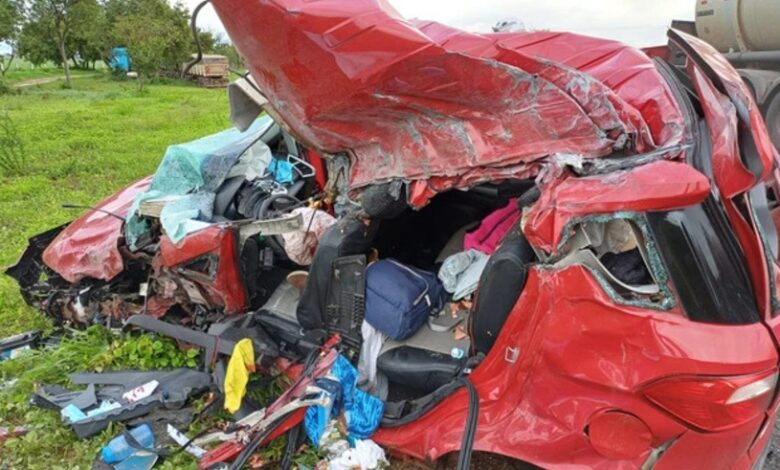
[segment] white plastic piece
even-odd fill
[[[156,390],[160,383],[156,380],[153,380],[122,394],[122,398],[128,402],[131,403],[141,400],[150,396]]]
[[[369,470],[380,468],[384,468],[389,465],[383,449],[372,440],[369,439],[365,440],[356,440],[355,447],[347,450],[340,455],[330,460],[328,468],[331,470],[350,470],[354,469]]]
[[[175,442],[181,446],[186,446],[184,450],[195,457],[195,458],[200,459],[206,454],[206,451],[202,448],[192,443],[188,445],[189,439],[182,433],[177,429],[170,424],[167,424],[167,433]]]

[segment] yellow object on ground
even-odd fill
[[[230,413],[234,413],[240,408],[242,399],[246,393],[246,388],[249,378],[249,373],[255,371],[255,360],[252,342],[250,339],[246,338],[239,341],[235,346],[227,367],[224,386],[225,393],[224,406]]]

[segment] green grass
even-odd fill
[[[17,95],[0,96],[0,111],[10,115],[24,143],[26,158],[24,173],[18,176],[0,175],[0,268],[13,264],[26,245],[28,237],[73,219],[80,212],[61,208],[61,203],[95,204],[128,183],[153,173],[168,144],[185,141],[229,127],[227,98],[224,90],[201,89],[185,84],[150,85],[141,93],[133,82],[117,82],[102,76],[76,79],[73,89],[64,90],[59,82],[26,89]],[[77,335],[58,349],[36,352],[26,358],[0,363],[0,384],[7,380],[18,379],[16,386],[0,390],[0,426],[26,424],[32,430],[27,436],[0,444],[0,468],[89,468],[96,452],[118,428],[114,428],[90,440],[78,441],[72,432],[60,423],[57,413],[27,406],[26,401],[35,384],[43,382],[65,383],[67,373],[106,367],[137,365],[122,354],[127,347],[115,337],[100,329]],[[47,318],[25,305],[13,280],[0,274],[0,338],[35,328],[49,329],[51,325]],[[162,469],[193,465],[193,460],[183,454],[165,463]]]
[[[50,63],[44,64],[40,66],[35,66],[23,59],[16,58],[12,63],[10,69],[6,74],[5,79],[8,84],[14,84],[28,80],[42,78],[59,77],[64,78],[64,72],[62,68]],[[95,65],[97,70],[91,70],[71,69],[72,77],[79,77],[90,76],[105,71],[106,65],[101,62]]]
[[[154,172],[168,144],[188,140],[229,127],[227,101],[225,91],[202,89],[186,85],[151,85],[142,93],[132,82],[116,82],[101,77],[81,79],[72,90],[64,90],[54,83],[27,90],[18,95],[0,97],[0,112],[6,111],[13,120],[25,145],[26,155],[26,175],[0,178],[0,266],[12,265],[26,245],[28,237],[73,219],[80,212],[60,207],[63,202],[91,205],[98,202],[127,184]],[[31,317],[37,327],[43,323],[22,301],[12,280],[3,276],[0,280],[0,337],[30,328]]]

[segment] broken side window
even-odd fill
[[[644,219],[640,215],[626,213],[607,216],[594,216],[580,220],[573,224],[569,236],[556,255],[537,254],[542,261],[555,269],[561,269],[573,265],[582,265],[591,272],[609,295],[618,303],[661,309],[670,309],[674,302],[666,283],[667,276],[651,238],[646,232]]]

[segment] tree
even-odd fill
[[[216,40],[214,35],[210,31],[198,30],[198,37],[203,53],[214,53],[214,49],[216,44]],[[192,46],[193,50],[196,49],[196,45],[194,41],[192,41]]]
[[[215,44],[212,51],[216,54],[222,55],[228,58],[229,62],[231,68],[237,70],[246,68],[240,55],[233,45],[224,35],[218,34],[215,39]]]
[[[75,66],[81,68],[88,68],[90,64],[94,67],[96,62],[102,60],[108,53],[112,47],[109,40],[109,27],[104,9],[99,5],[95,4],[89,7],[92,11],[84,12],[88,19],[89,26],[77,28],[72,34],[67,47]]]
[[[27,22],[22,31],[22,38],[24,42],[24,50],[33,57],[34,63],[51,54],[52,44],[56,49],[57,61],[62,64],[65,74],[66,86],[71,87],[70,67],[69,62],[75,52],[71,50],[72,41],[82,35],[86,35],[95,24],[96,20],[101,13],[101,9],[96,0],[30,0],[27,12]]]
[[[7,57],[0,57],[0,74],[4,79],[6,73],[14,59],[16,54],[16,45],[20,30],[20,25],[22,18],[22,7],[21,0],[0,0],[0,41],[7,43],[11,48],[11,54]]]
[[[26,59],[34,65],[38,66],[50,61],[59,64],[61,60],[59,57],[57,48],[54,42],[47,36],[47,32],[41,23],[37,22],[26,22],[22,28],[18,43],[18,54]]]
[[[142,0],[138,3],[145,3],[144,7],[133,14],[120,16],[115,21],[113,32],[116,38],[121,38],[128,48],[135,71],[139,73],[139,86],[143,89],[144,79],[158,75],[163,72],[178,73],[182,63],[188,59],[191,40],[187,21],[188,13],[179,6],[171,8],[164,0]]]
[[[178,73],[182,63],[187,60],[192,49],[192,39],[189,27],[189,12],[182,4],[171,5],[165,0],[108,0],[106,4],[106,16],[114,46],[122,45],[127,47],[135,70],[141,79],[138,84],[143,88],[143,79],[167,72],[173,74]]]

